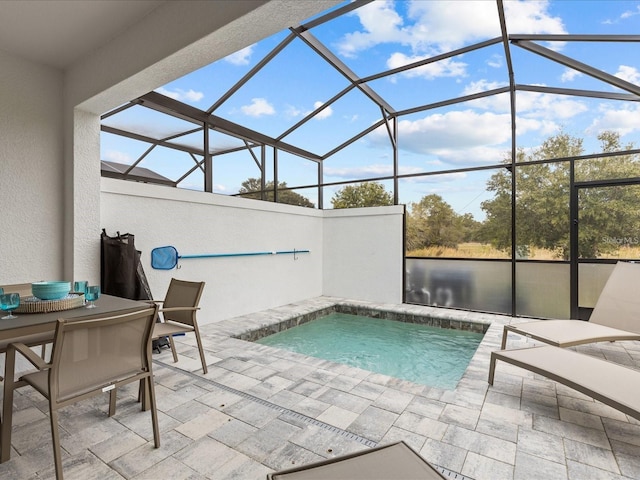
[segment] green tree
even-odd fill
[[[600,255],[615,252],[624,244],[637,244],[640,233],[640,185],[621,185],[595,188],[584,188],[579,190],[579,256],[587,258],[596,258]],[[623,179],[640,177],[640,158],[636,155],[615,155],[579,161],[576,166],[576,181]],[[606,153],[623,152],[635,148],[633,144],[622,145],[618,132],[603,132],[598,137],[601,143],[602,151]]]
[[[293,205],[313,208],[316,206],[307,198],[287,188],[286,182],[278,182],[278,202]],[[243,182],[238,194],[244,198],[262,199],[261,192],[261,182],[259,178],[249,178]],[[270,181],[265,183],[265,200],[274,202],[274,182]]]
[[[479,233],[480,228],[482,224],[475,219],[471,213],[466,213],[459,216],[460,227],[463,233],[462,240],[464,242],[474,242],[480,240]]]
[[[449,204],[438,195],[432,194],[423,197],[418,203],[413,202],[409,204],[407,219],[407,251],[416,250],[430,246],[457,247],[459,243],[466,240],[470,235],[470,231],[477,227],[476,223],[472,216],[458,215]]]
[[[568,256],[569,240],[569,163],[532,163],[541,160],[577,156],[583,153],[582,140],[562,132],[545,140],[539,148],[528,152],[521,149],[516,152],[516,231],[517,251],[524,255],[533,246],[558,252],[558,256]],[[483,228],[483,237],[488,239],[497,249],[511,249],[511,199],[512,177],[511,166],[492,175],[487,184],[487,190],[495,192],[495,198],[481,203],[481,208],[488,214]],[[510,164],[510,157],[504,160]]]
[[[512,223],[511,212],[512,199],[511,190],[511,169],[509,168],[491,176],[487,182],[486,190],[490,192],[494,192],[494,197],[490,200],[481,202],[481,209],[485,211],[486,219],[480,227],[479,234],[481,241],[493,245],[496,249],[507,251],[511,248]]]
[[[333,208],[337,209],[342,208],[370,207],[377,206],[384,206],[393,205],[394,202],[392,193],[386,191],[384,185],[378,182],[366,182],[358,184],[346,186],[335,193],[331,200]]]
[[[539,148],[528,152],[520,149],[517,153],[516,178],[516,231],[517,251],[524,253],[532,246],[555,251],[559,258],[568,259],[570,226],[569,212],[570,190],[570,166],[569,162],[539,163],[540,160],[577,157],[583,154],[583,140],[562,132],[545,140]],[[638,216],[633,214],[640,206],[640,201],[633,189],[622,187],[618,189],[586,189],[581,191],[580,204],[579,255],[583,257],[595,257],[618,248],[614,244],[600,241],[603,232],[622,237],[630,231],[640,231],[628,224]],[[511,249],[511,202],[512,174],[510,166],[492,175],[487,184],[487,190],[493,192],[495,197],[480,204],[488,217],[481,228],[481,237],[499,249]],[[622,155],[580,160],[576,162],[575,174],[577,181],[637,177],[640,172],[637,155]],[[598,137],[601,142],[603,152],[622,151],[619,134],[612,132],[602,132]],[[625,149],[631,149],[633,145],[625,145]]]

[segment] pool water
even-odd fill
[[[411,323],[365,317],[350,314],[334,313],[327,316],[257,340],[258,343],[344,364],[418,383],[446,389],[454,389],[483,338],[483,334],[458,330],[446,329]]]

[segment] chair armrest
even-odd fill
[[[23,343],[14,343],[10,344],[8,348],[12,348],[19,352],[33,365],[40,370],[48,369],[50,365],[48,364],[39,356]]]
[[[184,311],[195,311],[200,310],[200,307],[168,307],[166,308],[162,308],[158,310],[159,314],[161,312]]]

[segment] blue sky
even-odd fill
[[[364,77],[500,36],[496,2],[492,1],[402,1],[378,0],[311,30],[312,34],[328,47],[357,75]],[[399,119],[399,173],[432,172],[500,163],[511,147],[509,95],[504,94],[404,116]],[[347,86],[348,81],[298,38],[213,113],[271,136],[278,136],[310,112],[318,108]],[[584,139],[586,153],[598,151],[597,134],[604,129],[620,132],[624,143],[632,142],[640,146],[640,104],[526,92],[517,93],[517,141],[520,148],[535,148],[545,139],[561,130]],[[370,86],[397,111],[509,85],[504,49],[501,43],[371,82]],[[640,1],[592,0],[533,1],[507,0],[504,4],[509,34],[638,34],[640,30]],[[286,30],[160,88],[158,92],[206,110],[288,35]],[[382,118],[379,108],[358,90],[353,90],[286,138],[287,142],[322,155]],[[430,176],[401,181],[400,203],[417,202],[424,195],[438,193],[460,213],[470,213],[482,220],[481,202],[491,197],[484,189],[491,171]],[[392,151],[385,128],[380,128],[324,161],[324,182],[338,182],[392,174]],[[640,57],[637,43],[539,42],[546,47],[635,84],[640,84]],[[623,91],[517,47],[511,48],[516,84],[616,92]],[[246,152],[214,157],[214,186],[216,193],[235,194],[244,180],[260,175],[253,159]],[[138,107],[112,117],[105,123],[147,133],[157,138],[188,128],[189,124]],[[194,164],[190,156],[163,148],[152,151],[141,164],[175,180]],[[280,152],[278,176],[290,186],[317,183],[316,164]],[[149,145],[102,133],[102,159],[130,163],[144,153]],[[239,145],[237,140],[217,134],[212,137],[213,147]],[[186,188],[203,188],[197,173],[179,185]],[[339,187],[329,187],[325,189],[325,208],[330,208],[330,198]],[[298,192],[317,202],[315,190]],[[198,144],[200,133],[180,142]],[[268,167],[268,179],[273,177],[272,167]]]

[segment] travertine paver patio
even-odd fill
[[[489,323],[490,328],[455,391],[441,390],[232,338],[236,334],[341,302],[355,305],[360,303],[323,297],[202,327],[210,372],[203,376],[192,334],[179,339],[179,362],[174,364],[169,351],[153,354],[162,446],[154,450],[149,413],[140,411],[135,387],[120,390],[116,416],[106,417],[107,398],[97,398],[62,411],[61,420],[65,479],[264,479],[268,472],[343,454],[402,439],[446,473],[454,472],[475,480],[547,479],[640,479],[640,422],[573,390],[500,361],[494,386],[488,387],[487,377],[490,352],[499,348],[503,324],[516,318],[438,309],[438,316]],[[16,395],[12,460],[0,465],[1,479],[54,478],[46,404],[34,391],[24,388]],[[620,342],[578,347],[580,351],[639,368],[640,364],[640,343]],[[431,307],[365,304],[373,307],[419,314],[435,312]],[[513,334],[508,348],[534,344]]]

